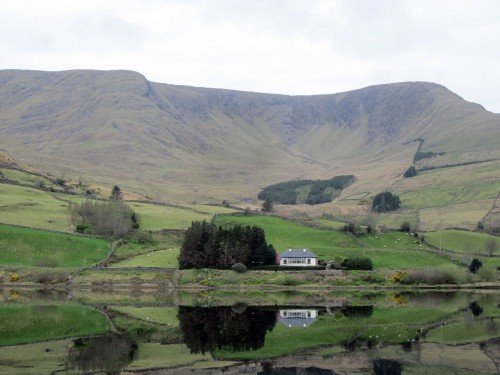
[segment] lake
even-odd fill
[[[345,374],[498,374],[500,366],[500,293],[493,291],[404,292],[386,291],[372,291],[246,292],[224,291],[184,292],[160,289],[153,291],[30,290],[0,289],[0,374],[104,373],[109,374],[223,374]]]

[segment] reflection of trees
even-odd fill
[[[263,346],[266,333],[274,328],[276,321],[276,314],[274,311],[251,308],[247,308],[244,310],[227,307],[197,307],[179,306],[178,314],[179,324],[183,335],[184,341],[192,353],[203,353],[212,351],[217,349],[234,351],[255,350]]]
[[[384,359],[380,359],[373,361],[373,368],[375,375],[400,375],[402,372],[402,366],[400,362],[392,360]]]
[[[133,341],[118,335],[107,335],[97,337],[79,338],[74,341],[74,346],[70,349],[67,359],[67,368],[72,369],[76,367],[79,370],[84,372],[97,371],[101,371],[107,374],[119,374],[123,368],[133,360],[133,356],[138,346]]]

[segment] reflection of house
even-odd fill
[[[279,321],[288,327],[301,327],[305,328],[311,324],[315,321],[318,315],[317,310],[305,309],[289,309],[285,310],[280,310],[279,315]]]
[[[318,265],[318,259],[313,253],[306,249],[288,249],[280,254],[280,265],[293,266],[314,266]]]

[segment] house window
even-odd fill
[[[311,264],[311,259],[307,259],[307,264]]]
[[[284,259],[283,263],[286,264],[287,264],[287,259]]]
[[[290,264],[305,264],[307,263],[305,258],[288,258]]]

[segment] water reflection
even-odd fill
[[[318,310],[314,309],[283,309],[279,311],[279,321],[283,324],[289,328],[295,327],[299,327],[306,328],[313,323],[317,319],[318,315]]]
[[[235,351],[256,350],[264,345],[266,333],[272,331],[276,323],[276,314],[274,310],[269,310],[243,306],[233,307],[199,307],[179,306],[178,318],[184,341],[192,353],[202,353],[211,352],[217,349]]]
[[[65,301],[64,296],[35,294],[33,298],[21,291],[16,302],[10,299],[11,293],[5,292],[6,302],[0,305],[0,373],[22,373],[25,368],[35,369],[30,373],[46,373],[42,369],[71,373],[138,373],[181,374],[221,373],[221,367],[226,373],[301,374],[367,373],[374,374],[432,373],[438,367],[442,373],[499,373],[500,353],[500,316],[499,295],[495,293],[428,293],[412,294],[395,292],[356,296],[350,299],[336,295],[321,302],[316,295],[287,295],[283,298],[259,297],[258,303],[243,299],[247,303],[229,305],[226,295],[190,296],[191,304],[184,298],[181,306],[158,299],[133,305],[125,298],[122,303],[89,306]],[[97,334],[111,330],[111,323],[121,334]],[[224,303],[229,306],[204,307]]]
[[[68,353],[66,364],[66,369],[77,369],[83,372],[99,371],[108,374],[119,374],[127,365],[133,361],[135,353],[138,347],[136,343],[131,339],[120,335],[111,335],[82,338],[75,339],[73,344]]]

